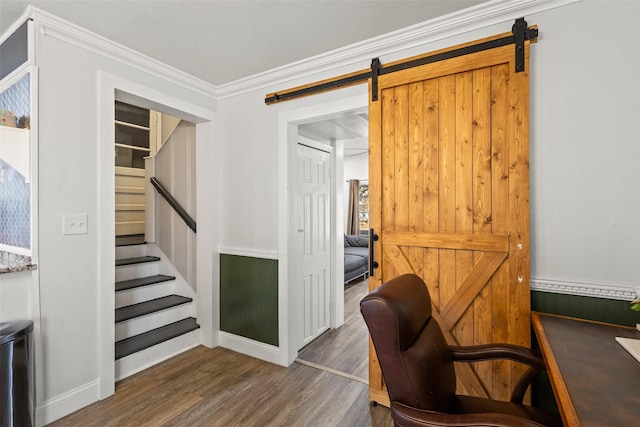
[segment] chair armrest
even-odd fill
[[[483,426],[506,427],[543,427],[542,425],[533,421],[511,415],[498,413],[451,414],[446,414],[413,408],[396,402],[391,402],[391,414],[394,421],[399,425],[403,427],[445,426]]]
[[[541,370],[546,370],[544,361],[538,352],[525,347],[511,344],[487,344],[489,345],[465,346],[450,346],[451,353],[454,361],[463,362],[483,361],[490,360],[503,359],[519,362],[529,366],[529,368],[522,376],[514,388],[509,401],[516,403],[522,403],[527,389],[536,375]]]
[[[544,361],[539,353],[531,349],[521,346],[510,344],[490,344],[486,345],[466,346],[450,346],[450,348],[454,361],[464,361],[468,362],[501,359],[511,360],[525,364],[539,370],[545,370],[545,366]]]

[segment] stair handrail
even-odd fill
[[[151,177],[150,180],[151,184],[155,187],[158,192],[169,204],[183,220],[190,229],[196,234],[196,222],[186,211],[179,203],[159,181],[156,177]]]

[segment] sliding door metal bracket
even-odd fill
[[[378,101],[378,77],[380,73],[381,66],[381,62],[379,58],[374,58],[371,63],[371,73],[372,87],[371,85],[372,101]]]
[[[525,40],[534,40],[538,37],[538,32],[537,28],[528,28],[528,25],[524,18],[518,18],[515,22],[512,28],[512,32],[514,36],[515,44],[515,72],[517,73],[525,71],[525,48],[524,50]]]

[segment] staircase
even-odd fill
[[[184,280],[156,246],[152,244],[125,243],[116,245],[115,322],[115,380],[120,380],[198,345],[200,341],[199,328],[195,318],[196,311],[195,292]]]

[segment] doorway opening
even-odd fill
[[[169,96],[152,89],[107,73],[101,73],[98,98],[99,184],[98,228],[99,238],[99,267],[97,274],[100,289],[98,355],[100,370],[100,399],[105,398],[115,393],[115,381],[151,365],[142,355],[136,363],[117,363],[132,356],[122,353],[114,343],[121,332],[116,324],[116,302],[114,285],[118,280],[116,276],[116,214],[116,158],[113,153],[116,140],[116,102],[167,114],[189,123],[188,132],[193,132],[195,156],[192,182],[218,182],[219,160],[215,155],[218,142],[214,128],[218,121],[217,115],[211,111],[190,103],[184,99]],[[198,295],[191,308],[199,326],[192,334],[193,342],[211,347],[217,345],[217,322],[213,315],[217,310],[219,304],[217,298],[219,285],[217,260],[212,255],[218,243],[217,224],[217,212],[214,201],[219,195],[220,188],[196,185],[192,200],[196,202],[194,218],[207,218],[198,225],[198,236],[194,243],[195,267],[190,274],[194,277],[193,293]],[[164,348],[166,359],[181,351]],[[148,220],[145,216],[144,229],[148,228]],[[183,342],[181,349],[191,345]],[[150,194],[149,189],[144,189],[145,194]],[[145,240],[150,238],[145,230]]]
[[[155,112],[116,100],[115,105],[115,138],[114,142],[115,160],[115,219],[116,245],[139,243],[144,243],[145,223],[145,158],[154,155],[156,151],[155,140],[150,133],[155,129],[154,122]]]
[[[331,324],[310,339],[308,335],[296,342],[297,362],[307,364],[366,383],[368,374],[367,345],[367,331],[358,309],[358,302],[368,291],[367,277],[368,265],[363,261],[363,269],[355,275],[345,270],[345,243],[350,233],[347,229],[348,207],[350,182],[356,180],[359,184],[357,188],[356,199],[367,195],[368,173],[368,113],[366,107],[317,117],[312,117],[297,123],[297,135],[299,143],[307,145],[320,144],[333,151],[332,196],[333,206],[331,220],[331,273],[332,282],[326,309],[330,310]],[[355,213],[366,241],[368,212],[364,209]],[[304,274],[298,274],[293,286],[304,282]],[[297,203],[296,212],[304,211],[304,204]],[[303,319],[306,305],[303,304],[298,316]],[[297,301],[305,301],[304,295],[297,293]],[[365,241],[364,252],[368,251]]]
[[[172,115],[115,100],[115,241],[116,265],[115,278],[115,360],[116,382],[176,354],[200,344],[200,327],[197,317],[198,294],[197,290],[196,209],[195,124]]]

